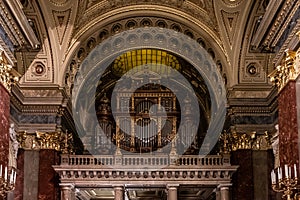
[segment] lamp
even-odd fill
[[[13,190],[14,190],[15,186],[16,178],[16,170],[12,167],[6,167],[8,166],[3,167],[1,163],[0,168],[0,196],[4,197],[9,192]]]
[[[293,190],[297,188],[296,187],[298,182],[297,168],[296,164],[293,165],[293,169],[292,171],[292,167],[286,164],[284,166],[284,170],[280,167],[279,167],[271,172],[271,177],[272,189],[276,192],[283,192],[283,194],[282,198],[286,198],[287,200],[291,200],[291,198],[293,194]]]

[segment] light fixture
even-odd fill
[[[9,167],[7,166],[3,167],[1,163],[0,168],[0,196],[5,197],[7,193],[13,190],[14,190],[15,186],[16,178],[16,171],[13,167]]]
[[[293,190],[295,190],[298,183],[298,179],[297,168],[296,164],[293,165],[293,168],[290,166],[286,164],[284,166],[284,170],[280,167],[279,167],[271,172],[271,177],[272,189],[276,192],[283,192],[283,194],[282,198],[286,198],[287,200],[291,200],[293,195]]]

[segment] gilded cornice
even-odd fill
[[[8,61],[4,53],[4,51],[1,51],[0,54],[0,83],[10,92],[11,92],[11,88],[12,84],[16,83],[19,79],[19,75],[18,74],[12,67],[8,62]]]
[[[290,50],[286,50],[285,53],[285,55],[280,65],[276,66],[275,70],[269,74],[270,81],[275,85],[277,86],[279,91],[281,91],[287,83],[291,80],[295,80],[299,75],[300,70],[298,65],[296,65],[296,56],[298,54],[297,58],[298,56],[299,58],[299,49],[296,55],[296,53],[296,52]]]

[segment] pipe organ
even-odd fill
[[[186,149],[192,146],[196,147],[198,143],[197,137],[191,136],[191,132],[196,133],[198,128],[194,123],[192,112],[191,102],[188,97],[184,100],[184,105],[180,105],[174,92],[160,84],[160,76],[154,76],[153,80],[147,81],[147,84],[142,84],[144,78],[149,78],[144,74],[149,74],[150,70],[145,68],[146,72],[142,72],[143,78],[138,77],[134,75],[130,76],[130,84],[125,84],[120,88],[114,88],[114,94],[108,99],[105,95],[99,100],[97,114],[99,125],[101,130],[96,130],[95,134],[95,138],[92,142],[95,150],[101,153],[111,153],[116,150],[115,147],[130,152],[142,153],[156,151],[161,151],[166,146],[180,145]],[[130,87],[137,88],[132,92]],[[114,108],[113,117],[111,108]],[[114,100],[112,104],[109,99]],[[181,125],[181,120],[185,121]],[[140,87],[136,86],[143,85]]]
[[[131,93],[125,90],[120,90],[116,96],[116,110],[113,120],[109,99],[105,96],[100,100],[100,104],[97,111],[99,124],[101,128],[100,132],[96,130],[94,144],[95,148],[102,149],[100,153],[108,152],[114,145],[126,151],[141,153],[156,151],[171,143],[175,136],[178,134],[176,142],[177,145],[181,145],[187,149],[191,145],[197,145],[197,137],[195,138],[190,137],[190,132],[197,129],[191,117],[192,115],[192,110],[187,99],[182,107],[179,107],[175,94],[170,90],[154,84],[148,84]],[[184,112],[184,123],[178,131],[178,126],[181,119],[180,112]]]
[[[115,115],[116,121],[116,135],[119,135],[123,138],[120,142],[120,148],[133,152],[151,152],[159,149],[171,142],[176,133],[178,117],[178,112],[176,104],[176,96],[169,90],[153,84],[148,84],[137,90],[132,94],[125,91],[120,91],[117,96],[117,106]]]

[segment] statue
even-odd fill
[[[12,141],[12,146],[13,150],[14,158],[17,159],[18,150],[19,146],[19,142],[17,140],[17,135],[14,128],[14,124],[12,123],[11,123],[9,131],[10,135],[11,143]]]

